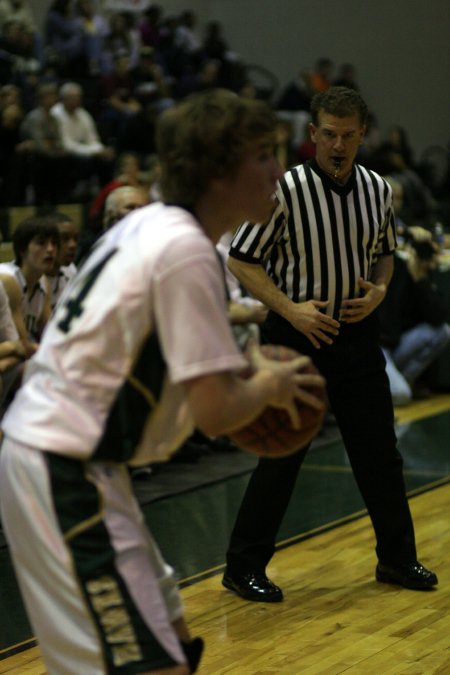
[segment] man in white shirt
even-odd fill
[[[105,145],[101,142],[94,118],[82,105],[82,89],[76,82],[68,82],[61,86],[59,91],[60,101],[51,108],[51,113],[58,122],[62,145],[65,151],[78,160],[78,170],[82,178],[97,177],[101,186],[112,178],[112,171],[115,152],[113,148]]]

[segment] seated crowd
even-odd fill
[[[186,10],[177,15],[166,13],[162,6],[152,2],[145,11],[113,11],[101,0],[52,0],[44,16],[43,30],[37,29],[29,0],[0,0],[0,206],[27,204],[39,205],[89,200],[113,177],[118,157],[125,152],[135,152],[144,171],[155,151],[154,138],[155,120],[161,111],[193,92],[219,86],[231,89],[242,96],[263,96],[269,98],[280,115],[279,158],[285,167],[308,159],[312,152],[307,125],[311,96],[334,84],[360,89],[354,64],[344,63],[337,68],[330,57],[320,57],[310,68],[306,67],[279,93],[251,83],[251,69],[231,47],[219,22],[212,20],[200,32],[194,11]],[[397,174],[404,187],[404,211],[411,220],[433,218],[436,193],[444,188],[446,181],[427,174],[428,167],[415,162],[405,130],[400,126],[394,126],[386,139],[380,138],[375,115],[371,113],[370,124],[359,160],[383,174]]]
[[[247,79],[246,66],[229,47],[219,23],[211,20],[202,39],[196,29],[194,12],[186,11],[177,17],[166,15],[157,4],[142,13],[114,12],[104,15],[96,11],[95,0],[53,0],[46,15],[44,34],[38,34],[27,0],[0,0],[0,206],[34,205],[39,215],[21,221],[12,234],[14,260],[0,264],[0,300],[3,304],[0,343],[1,398],[3,409],[19,384],[22,364],[35,350],[46,321],[79,262],[96,239],[126,213],[158,198],[158,167],[154,139],[155,121],[161,112],[192,92],[219,86],[232,89],[240,96],[263,95]],[[440,242],[434,239],[433,224],[442,219],[442,180],[437,184],[415,160],[405,130],[394,125],[385,139],[380,138],[374,113],[358,161],[386,177],[398,199],[395,205],[400,245],[393,281],[381,313],[384,350],[395,404],[403,404],[433,386],[431,366],[450,341],[448,313],[433,282]],[[280,113],[276,153],[284,169],[314,157],[314,146],[309,137],[309,104],[314,94],[336,84],[359,89],[353,64],[343,64],[335,78],[333,60],[321,57],[311,70],[303,70],[279,95],[273,106]],[[266,309],[246,296],[238,284],[229,279],[229,315],[243,349],[249,336],[258,337],[258,324],[265,319]],[[81,229],[56,206],[67,203],[84,203],[87,218]],[[227,242],[219,242],[219,259],[226,260]]]

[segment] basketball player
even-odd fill
[[[127,466],[165,460],[196,428],[217,437],[251,422],[268,404],[287,410],[297,427],[296,400],[302,400],[320,409],[321,405],[306,388],[323,384],[323,378],[298,372],[309,359],[280,363],[266,361],[255,345],[249,354],[256,373],[246,381],[237,374],[247,363],[235,343],[226,316],[225,291],[214,246],[222,234],[245,219],[268,220],[273,207],[272,196],[280,170],[273,154],[274,115],[262,102],[242,99],[228,91],[214,90],[190,98],[163,114],[159,124],[158,149],[162,170],[161,186],[165,201],[141,208],[121,220],[99,241],[60,300],[39,349],[28,366],[26,380],[3,421],[5,438],[0,455],[0,485],[2,516],[24,600],[50,674],[158,673],[184,675],[195,671],[203,643],[189,635],[172,569],[165,564],[145,525],[131,489]]]
[[[15,260],[0,264],[0,272],[3,282],[5,276],[13,277],[20,287],[21,308],[26,330],[26,338],[32,343],[38,343],[51,312],[51,296],[49,284],[45,274],[52,271],[56,263],[60,240],[57,226],[47,218],[35,216],[27,219],[18,224],[12,236]],[[13,288],[14,284],[9,284],[6,279],[5,289],[10,299],[11,305],[14,305]]]
[[[46,275],[50,286],[51,296],[51,308],[54,309],[59,298],[67,285],[76,273],[77,269],[74,262],[76,254],[79,237],[79,226],[67,215],[60,212],[55,212],[48,216],[51,221],[55,223],[58,229],[60,238],[60,244],[58,253],[53,270]]]

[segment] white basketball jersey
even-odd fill
[[[181,208],[156,203],[132,213],[105,234],[97,244],[60,300],[37,353],[27,365],[25,381],[4,418],[3,427],[6,434],[25,444],[77,458],[143,463],[164,458],[179,446],[193,430],[182,383],[197,376],[242,368],[246,362],[236,345],[227,319],[223,281],[214,246],[193,216]]]

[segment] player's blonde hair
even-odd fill
[[[193,208],[200,196],[205,193],[211,180],[233,175],[243,160],[249,144],[267,136],[273,136],[276,122],[275,115],[268,105],[262,101],[242,98],[228,90],[214,89],[191,96],[162,114],[158,121],[156,140],[161,170],[160,187],[163,198],[166,202]]]

